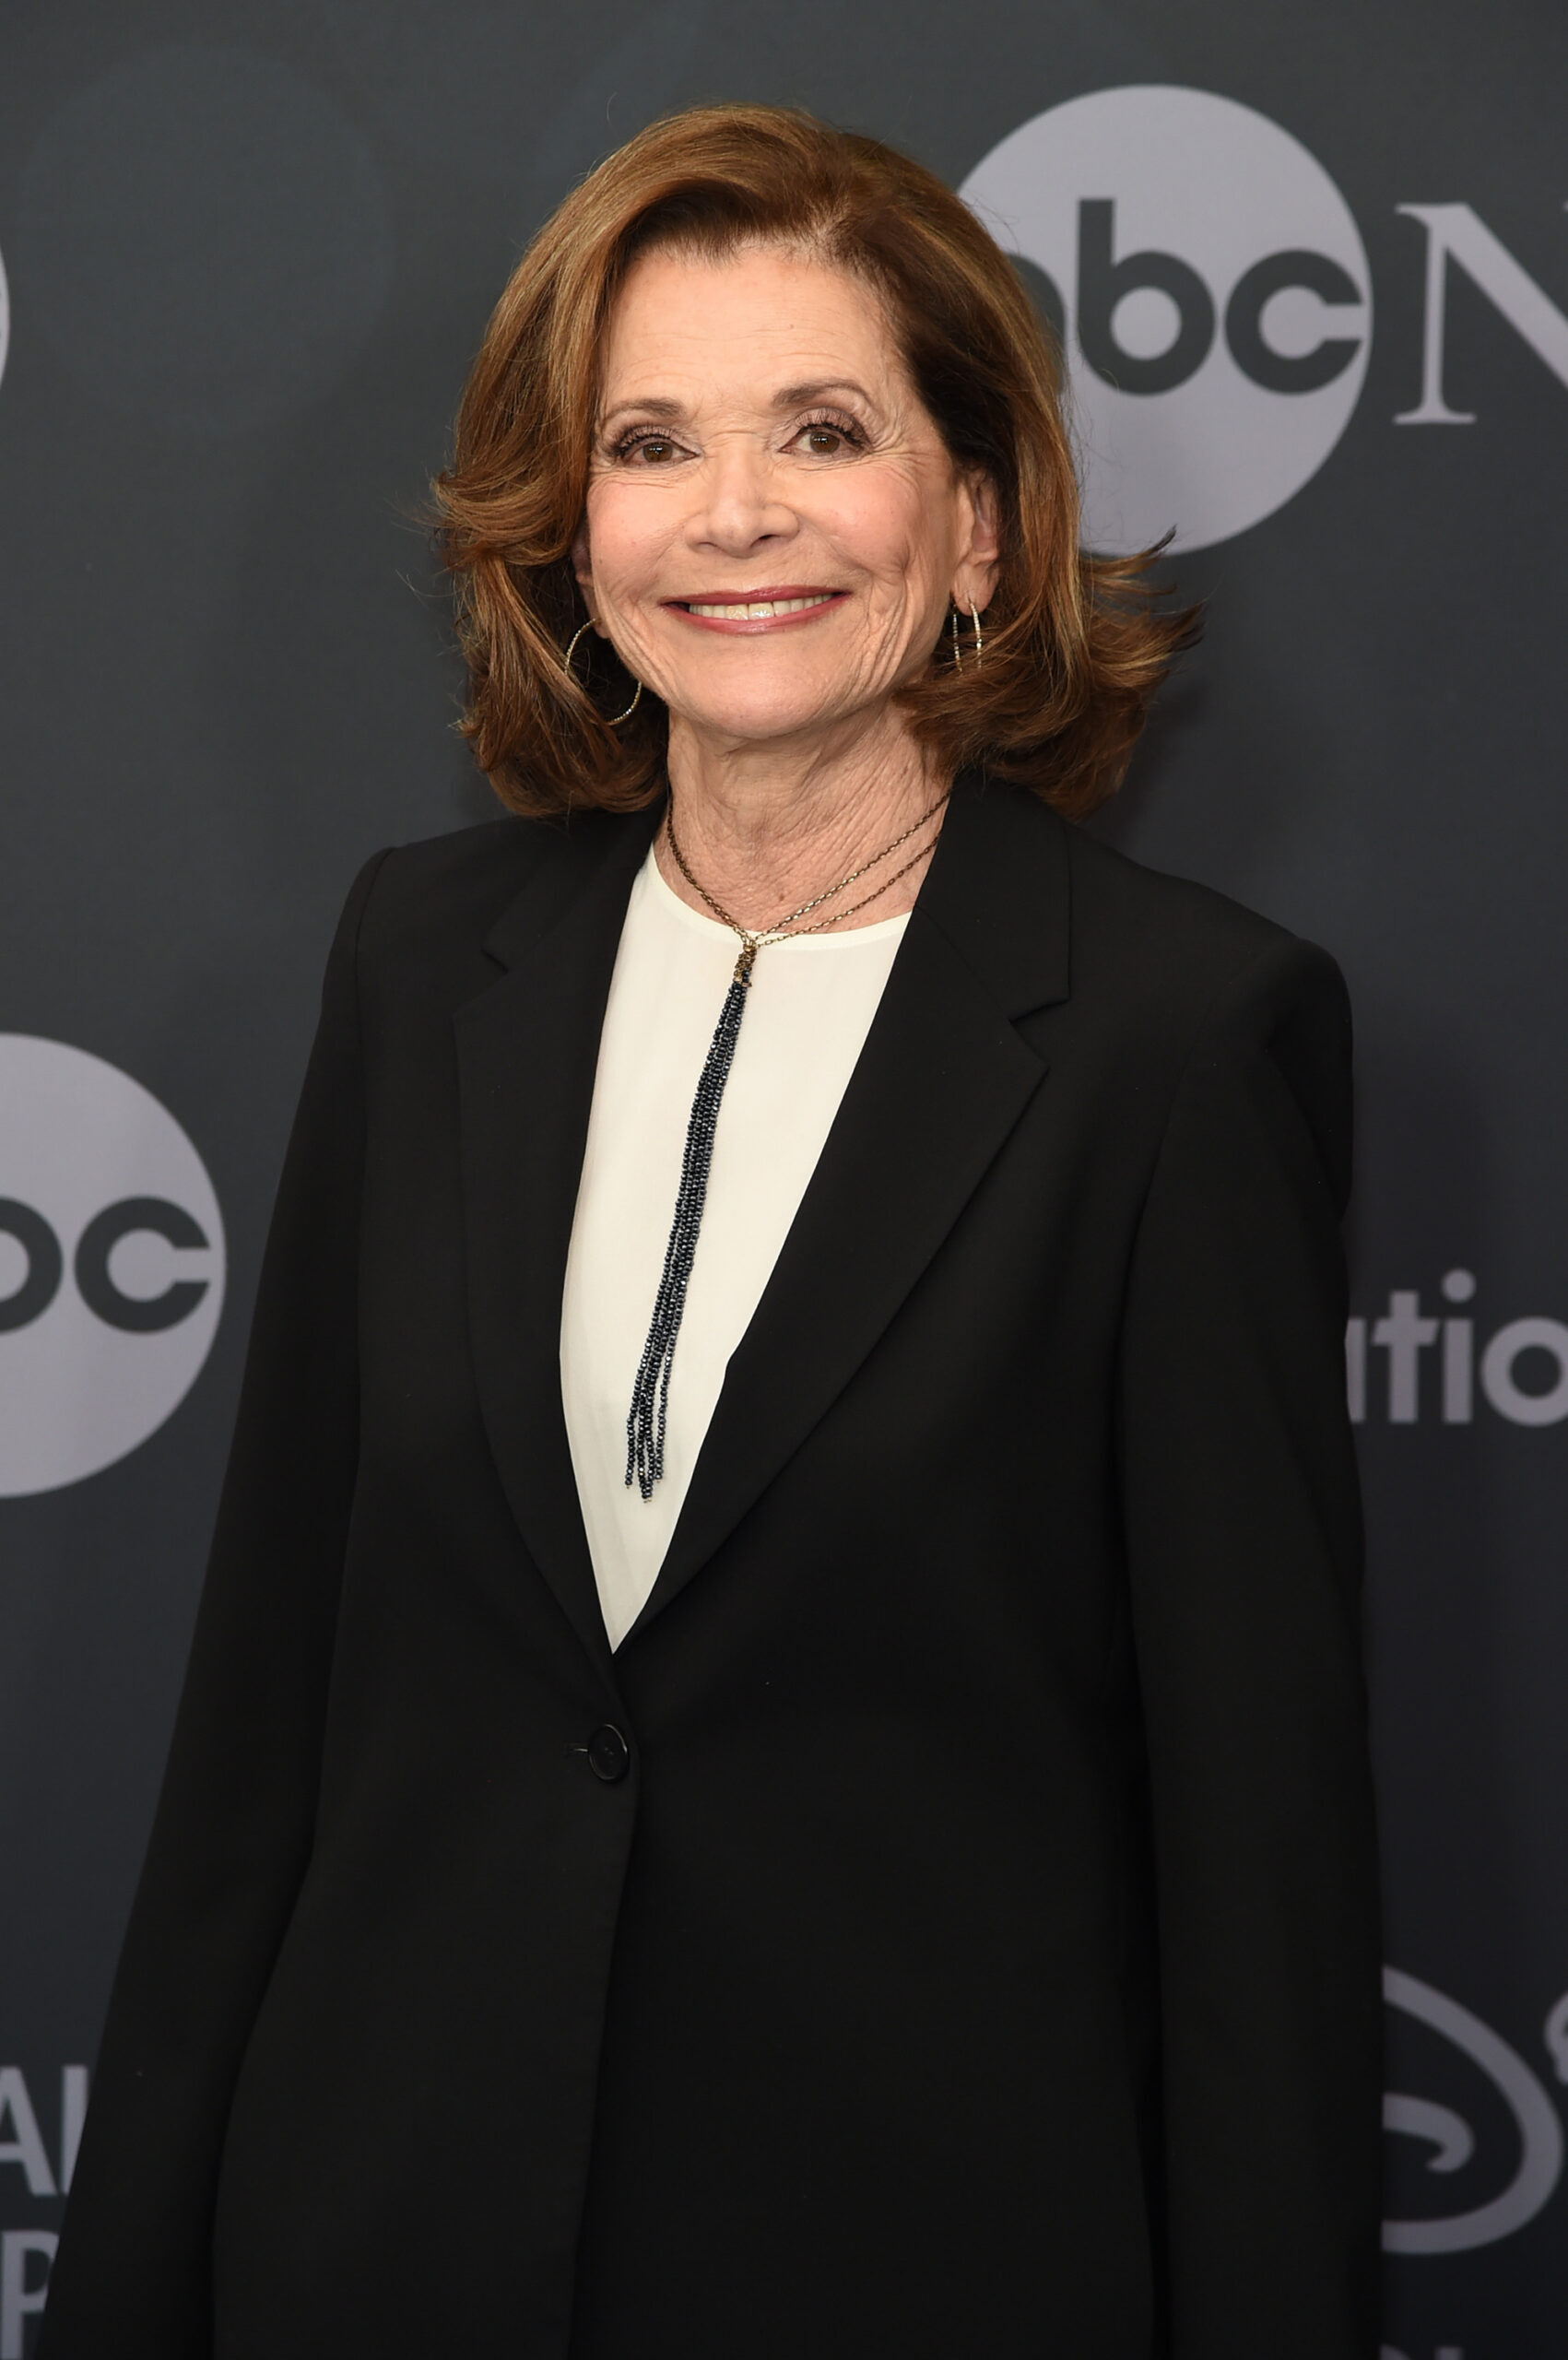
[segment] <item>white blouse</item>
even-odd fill
[[[631,889],[601,1036],[591,1115],[564,1283],[560,1349],[563,1410],[587,1538],[609,1642],[619,1646],[651,1590],[672,1534],[733,1352],[749,1323],[812,1174],[878,1006],[908,919],[903,914],[843,933],[796,937],[760,950],[718,1117],[708,1189],[670,1375],[663,1475],[647,1502],[627,1479],[627,1418],[669,1238],[691,1104],[740,947],[733,931],[688,907],[663,880],[651,850]]]

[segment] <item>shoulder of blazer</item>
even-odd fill
[[[1111,997],[1161,1018],[1177,1036],[1187,1034],[1232,992],[1263,999],[1326,997],[1344,1003],[1344,982],[1333,957],[1315,944],[1213,888],[1147,867],[1077,826],[1063,822],[1068,841],[1073,918],[1073,992]]]
[[[378,864],[358,934],[361,984],[397,985],[443,974],[460,994],[466,974],[475,988],[509,961],[513,934],[536,933],[609,862],[641,857],[661,806],[626,816],[585,808],[564,819],[507,817],[389,848]]]
[[[1069,828],[1074,926],[1074,988],[1081,1005],[1111,1009],[1110,1032],[1124,1042],[1134,1032],[1165,1060],[1173,1092],[1180,1076],[1269,1070],[1286,1086],[1315,1140],[1337,1205],[1342,1211],[1350,1182],[1352,1027],[1349,997],[1338,965],[1324,949],[1211,888],[1149,868],[1074,826]]]
[[[1284,1006],[1300,997],[1343,999],[1343,983],[1330,957],[1279,925],[1212,888],[1146,867],[1065,819],[1026,788],[970,771],[955,782],[953,806],[915,911],[940,929],[1017,1021],[1037,1009],[1051,1030],[1088,1023],[1109,1040],[1137,1038],[1147,1049],[1182,1059],[1209,1009],[1234,986],[1240,997]]]

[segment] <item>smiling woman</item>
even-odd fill
[[[1342,1361],[1350,1034],[1342,982],[1326,955],[1214,893],[1141,869],[1068,823],[1113,788],[1184,622],[1157,608],[1145,562],[1084,556],[1051,355],[1006,260],[968,209],[916,164],[792,112],[702,109],[645,132],[575,190],[518,265],[476,363],[440,501],[472,674],[467,734],[513,816],[369,863],[344,912],[265,1267],[235,1445],[171,1764],[105,2036],[43,2338],[44,2360],[379,2360],[419,2350],[483,2360],[1360,2360],[1375,2352],[1381,1981],[1359,1615],[1359,1518]]]
[[[710,734],[772,742],[879,709],[884,755],[906,726],[893,697],[927,673],[950,606],[974,613],[991,600],[997,569],[996,499],[991,481],[959,470],[913,385],[882,309],[851,276],[808,254],[763,244],[716,256],[654,249],[631,266],[613,313],[602,360],[602,407],[573,565],[588,611],[634,678],[655,692],[670,716],[668,753],[675,767]]]
[[[669,707],[657,691],[612,736],[604,717],[619,713],[654,643],[607,610],[599,619],[631,674],[609,665],[596,703],[562,673],[559,655],[597,595],[583,578],[583,517],[603,504],[604,478],[618,468],[674,478],[660,492],[666,525],[714,485],[721,499],[755,497],[760,456],[789,472],[825,525],[861,495],[834,487],[839,470],[900,478],[904,500],[983,498],[991,556],[963,593],[953,514],[951,579],[928,585],[936,610],[910,615],[898,710],[941,770],[978,759],[1079,815],[1113,791],[1188,617],[1158,612],[1149,587],[1149,556],[1099,560],[1079,550],[1079,500],[1052,351],[1010,264],[969,210],[931,173],[889,148],[782,110],[714,108],[657,123],[599,167],[566,202],[523,258],[492,318],[460,412],[454,466],[438,479],[443,549],[457,580],[474,684],[466,728],[479,762],[512,808],[534,813],[584,800],[629,809],[660,791]],[[730,569],[688,562],[685,587],[702,604],[740,604],[734,593],[796,589],[800,547],[791,536],[789,580],[779,580],[772,535],[764,574],[749,550]],[[891,624],[881,601],[844,620],[862,662]],[[984,677],[961,672],[977,610],[985,613]],[[961,638],[934,662],[950,589]],[[604,528],[629,513],[618,497]]]

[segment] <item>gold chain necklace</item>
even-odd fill
[[[860,879],[925,826],[942,808],[948,798],[947,790],[936,802],[890,842],[837,881],[767,928],[753,930],[745,926],[725,910],[693,874],[679,846],[673,824],[673,796],[666,807],[665,827],[672,856],[686,880],[719,919],[741,938],[742,947],[735,972],[735,981],[748,985],[758,950],[797,934],[819,932],[865,908],[886,892],[924,858],[932,847],[925,845],[861,900],[806,926],[797,923]]]

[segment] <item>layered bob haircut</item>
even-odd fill
[[[606,159],[570,195],[525,251],[494,312],[460,403],[452,466],[435,480],[437,545],[453,578],[470,687],[461,729],[504,804],[535,816],[586,804],[622,811],[646,805],[663,785],[668,713],[649,690],[618,726],[631,684],[595,633],[584,684],[563,668],[562,651],[585,615],[570,555],[585,508],[605,325],[632,263],[654,247],[718,257],[760,242],[782,243],[861,278],[878,299],[913,383],[960,471],[994,483],[1002,523],[999,579],[984,619],[984,661],[960,664],[939,644],[925,674],[898,693],[915,733],[951,771],[972,762],[1032,787],[1067,816],[1084,815],[1114,790],[1171,656],[1190,634],[1191,617],[1161,608],[1148,572],[1156,551],[1109,559],[1079,551],[1078,492],[1053,348],[1008,259],[969,208],[931,172],[886,147],[790,109],[691,108],[655,123]]]

